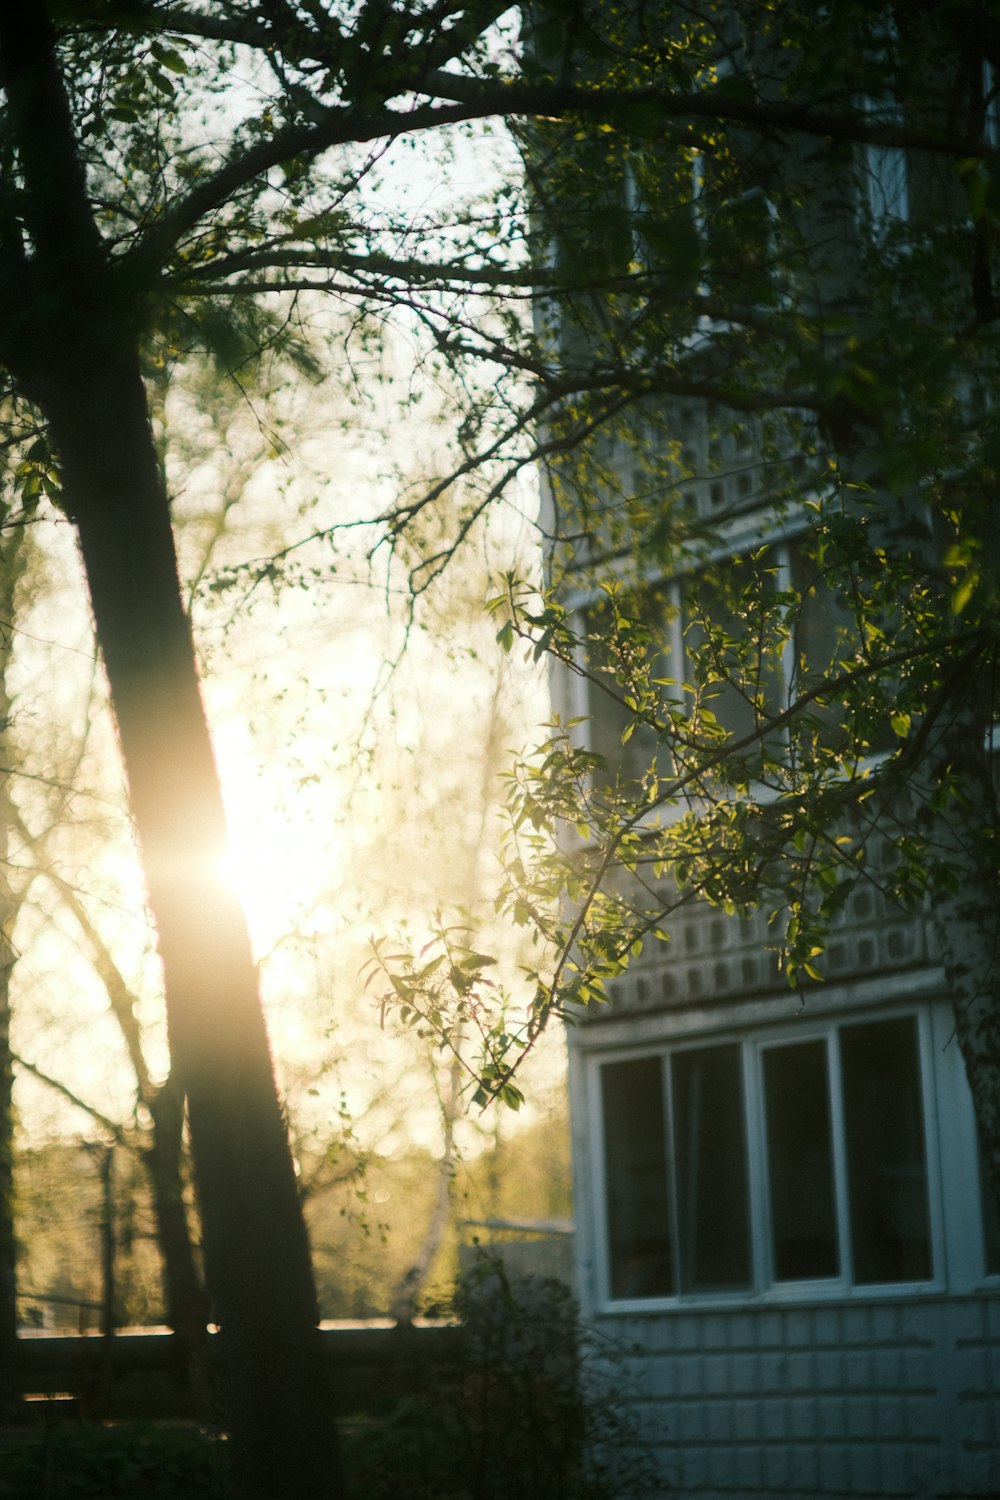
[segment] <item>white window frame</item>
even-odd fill
[[[986,1276],[979,1195],[965,1149],[976,1137],[965,1077],[955,1073],[955,1053],[942,1067],[939,1052],[948,1009],[920,1003],[839,1012],[809,1022],[687,1035],[680,1041],[596,1051],[587,1058],[590,1182],[597,1310],[610,1313],[639,1313],[705,1307],[918,1297],[942,1293],[950,1285],[994,1284],[999,1278]],[[670,1149],[670,1058],[677,1052],[725,1044],[739,1046],[743,1076],[752,1281],[747,1289],[617,1298],[611,1296],[610,1226],[607,1221],[607,1171],[600,1068],[607,1064],[659,1057],[663,1071],[668,1153]],[[843,1105],[838,1075],[840,1048],[830,1038],[842,1027],[911,1017],[916,1021],[924,1137],[931,1277],[917,1281],[856,1284],[852,1280]],[[770,1047],[825,1039],[830,1080],[831,1127],[840,1273],[837,1277],[776,1283],[773,1278],[764,1111],[762,1057]],[[953,1151],[961,1151],[962,1170],[953,1171]],[[676,1194],[675,1182],[668,1176],[667,1197]],[[946,1182],[942,1158],[950,1162]],[[938,1095],[948,1103],[938,1109]]]

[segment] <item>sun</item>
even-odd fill
[[[256,955],[261,957],[292,931],[321,898],[329,882],[330,854],[327,821],[318,815],[311,798],[276,767],[262,772],[245,755],[228,752],[218,756],[229,834],[228,847],[218,853],[214,872],[219,882],[241,899]]]

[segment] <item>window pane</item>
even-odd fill
[[[1000,1274],[1000,1208],[990,1182],[981,1147],[979,1153],[979,1175],[982,1210],[984,1246],[984,1267],[987,1274],[992,1275]]]
[[[827,679],[843,678],[855,665],[860,643],[860,630],[856,610],[829,585],[814,558],[809,555],[808,543],[792,542],[789,551],[792,590],[798,599],[795,622],[795,674],[790,686],[791,700]],[[838,701],[836,694],[811,701],[805,715],[796,720],[791,733],[829,745],[841,744],[847,739],[863,743],[874,750],[887,748],[895,739],[889,723],[890,707],[885,696],[855,683],[847,692],[847,701]]]
[[[916,1020],[909,1018],[844,1027],[840,1033],[848,1181],[855,1282],[862,1284],[929,1279],[932,1272],[921,1081]]]
[[[826,1041],[816,1041],[768,1049],[763,1056],[763,1063],[774,1277],[779,1281],[834,1277],[840,1274],[832,1158]]]
[[[701,704],[726,731],[740,739],[750,735],[785,707],[785,693],[782,675],[783,625],[775,591],[775,561],[772,555],[760,554],[753,557],[733,557],[706,572],[685,580],[682,603],[688,679],[699,689]]]
[[[661,1059],[653,1057],[607,1065],[601,1069],[611,1296],[615,1298],[670,1295],[674,1292],[667,1187],[667,1169]]]
[[[876,231],[885,230],[892,222],[905,222],[909,217],[908,164],[906,151],[898,147],[869,145],[867,149],[867,188],[872,221]]]
[[[671,675],[670,650],[671,628],[674,613],[668,588],[651,588],[640,597],[619,600],[619,607],[631,625],[616,638],[611,607],[600,602],[586,610],[587,666],[597,679],[588,684],[588,710],[591,716],[590,747],[608,762],[608,781],[641,779],[655,760],[659,774],[668,774],[669,756],[651,723],[641,721],[635,725],[629,739],[623,744],[623,734],[634,718],[623,699],[642,696],[652,688],[658,700],[650,704],[650,716],[655,723],[667,724],[667,701],[672,690],[662,683]]]
[[[675,1123],[681,1287],[683,1291],[711,1291],[748,1287],[751,1281],[747,1173],[742,1083],[739,1050],[734,1044],[677,1053],[672,1058]]]

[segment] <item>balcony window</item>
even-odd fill
[[[751,1275],[747,1181],[747,1158],[739,1047],[728,1045],[676,1052],[671,1059],[674,1117],[680,1289],[685,1292],[706,1292],[748,1287]]]
[[[601,1071],[612,1297],[669,1296],[673,1286],[673,1253],[667,1197],[667,1163],[662,1070],[658,1057],[605,1066]]]
[[[613,1300],[753,1294],[808,1284],[814,1292],[934,1281],[922,1031],[918,1015],[910,1015],[829,1025],[802,1039],[749,1038],[653,1053],[600,1065],[608,1297]]]
[[[840,1273],[827,1046],[826,1039],[768,1047],[762,1054],[772,1268],[775,1281],[793,1281],[837,1277]]]

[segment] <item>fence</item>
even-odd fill
[[[83,1412],[105,1418],[166,1418],[205,1414],[192,1408],[205,1402],[184,1378],[176,1343],[168,1330],[122,1330],[110,1337],[100,1334],[59,1335],[23,1330],[18,1342],[19,1386],[28,1406],[43,1412],[55,1403],[74,1403]],[[424,1392],[430,1383],[457,1380],[462,1358],[463,1330],[458,1324],[396,1324],[387,1322],[323,1325],[320,1336],[330,1365],[337,1415],[378,1414],[405,1397]],[[214,1364],[213,1340],[210,1336],[208,1354],[209,1376]]]

